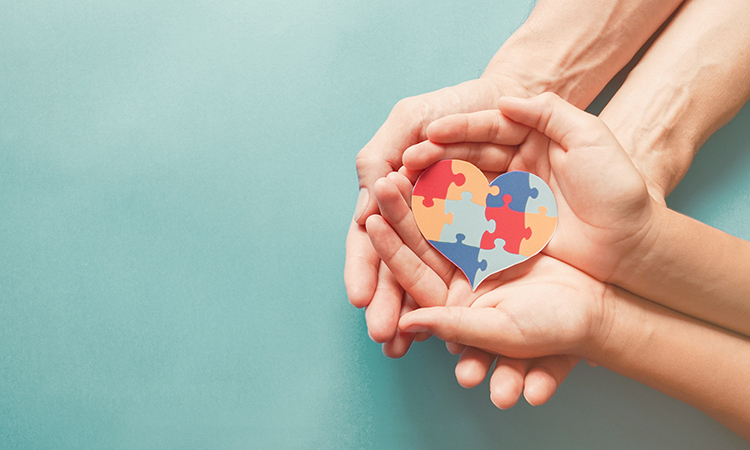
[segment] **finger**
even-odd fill
[[[423,342],[430,338],[432,336],[428,333],[424,332],[418,332],[420,333],[416,333],[414,340],[414,341],[419,342]]]
[[[345,286],[349,300],[354,307],[361,308],[367,306],[370,302],[377,286],[378,270],[380,259],[372,245],[364,227],[352,221],[346,240],[346,255],[344,273]]]
[[[398,189],[400,194],[404,201],[407,205],[407,207],[411,207],[411,201],[413,189],[413,185],[407,176],[400,172],[394,172],[388,175],[386,179],[394,184]]]
[[[399,169],[398,173],[405,176],[410,182],[413,185],[418,179],[422,172],[422,170],[410,170],[403,166]]]
[[[419,306],[411,296],[406,292],[404,292],[404,297],[401,315],[402,316],[406,313],[414,310],[418,308]],[[414,342],[423,342],[431,337],[430,333],[420,332],[415,334],[414,335]],[[398,329],[397,333],[401,331]]]
[[[481,288],[476,292],[473,291],[471,285],[462,273],[454,270],[453,278],[447,283],[449,288],[445,306],[457,306],[470,307],[474,302],[483,288]],[[449,352],[456,355],[464,353],[465,345],[455,342],[446,342],[446,347]]]
[[[575,107],[554,94],[549,92],[529,99],[504,97],[500,99],[498,105],[503,114],[514,121],[536,129],[566,149],[595,145],[600,147],[603,138],[615,140],[604,123],[599,120],[594,116]]]
[[[406,246],[390,225],[380,215],[374,215],[369,217],[366,224],[367,232],[376,251],[391,271],[400,285],[409,293],[420,306],[436,306],[444,304],[447,293],[447,287],[440,277]]]
[[[371,302],[365,312],[366,320],[370,337],[376,342],[381,343],[391,340],[397,334],[402,301],[403,291],[398,284],[395,278],[386,265],[381,262],[380,265],[377,288]]]
[[[533,360],[528,359],[517,359],[500,356],[497,360],[496,366],[490,379],[490,397],[493,404],[500,409],[507,409],[515,405],[523,392],[524,384],[524,379]]]
[[[497,85],[484,79],[479,79],[400,101],[393,109],[385,122],[373,137],[357,155],[356,165],[360,189],[370,191],[377,180],[400,167],[403,151],[410,146],[426,139],[426,128],[429,123],[440,117],[451,114],[483,110],[494,107],[499,96]],[[355,221],[362,226],[368,217],[377,211],[376,203],[373,197],[366,194],[367,198],[363,200],[355,211]]]
[[[537,329],[522,330],[516,321],[506,312],[499,308],[461,307],[448,307],[422,308],[404,315],[399,322],[399,328],[403,331],[414,332],[425,331],[447,342],[454,342],[479,348],[492,353],[506,355],[511,357],[526,358],[566,352],[565,343],[553,341],[545,334],[539,334]]]
[[[463,388],[472,388],[478,385],[484,380],[496,358],[496,356],[473,347],[465,347],[457,364],[455,370],[455,375],[458,382]]]
[[[483,171],[490,172],[505,172],[516,151],[516,146],[485,143],[437,144],[429,141],[425,141],[408,148],[403,154],[403,164],[410,173],[418,172],[443,159],[458,159],[468,161]]]
[[[405,199],[405,193],[399,189],[398,185],[408,184],[408,180],[402,175],[395,173],[386,178],[380,180],[374,185],[374,190],[382,216],[399,236],[401,240],[416,256],[428,266],[446,283],[453,272],[453,264],[441,254],[424,238],[415,221],[414,216]]]
[[[358,154],[356,160],[356,168],[359,180],[360,191],[355,209],[354,220],[362,226],[370,215],[377,212],[377,204],[375,198],[370,194],[373,184],[379,179],[396,170],[401,166],[401,162],[403,150],[418,142],[408,130],[399,127],[389,118],[368,144]]]
[[[487,110],[464,114],[456,114],[437,119],[427,127],[427,138],[434,143],[449,144],[463,142],[485,142],[512,146],[516,146],[522,143],[529,132],[530,128],[508,118],[498,110]]]
[[[566,355],[555,355],[536,359],[529,370],[524,381],[524,391],[523,395],[528,403],[533,406],[541,405],[547,402],[553,396],[557,389],[582,358]]]
[[[446,348],[448,352],[454,355],[460,355],[464,351],[465,347],[464,345],[458,343],[452,342],[446,342]]]
[[[384,343],[382,348],[384,355],[390,358],[399,358],[405,355],[408,351],[412,343],[415,339],[415,334],[401,331],[397,329],[396,333],[392,339]],[[401,305],[400,315],[402,315],[419,307],[414,300],[406,293],[404,293]]]

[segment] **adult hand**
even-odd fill
[[[388,356],[401,356],[408,348],[409,336],[397,335],[398,318],[403,308],[410,308],[414,306],[385,266],[381,263],[368,238],[364,226],[366,219],[378,210],[377,201],[372,193],[375,181],[400,168],[403,150],[426,139],[426,127],[434,120],[445,115],[496,108],[496,101],[504,95],[527,96],[531,94],[515,82],[494,72],[485,77],[448,88],[400,101],[372,139],[357,155],[357,169],[360,185],[360,192],[355,213],[347,236],[344,278],[350,302],[357,307],[368,307],[366,314],[369,334],[375,341],[388,343],[383,349]],[[395,337],[399,341],[389,344]]]
[[[593,10],[586,0],[569,0],[564,2],[540,0],[525,23],[510,37],[493,58],[482,78],[420,96],[402,100],[394,109],[386,122],[357,157],[357,169],[360,180],[360,195],[347,239],[347,254],[345,270],[345,283],[350,302],[357,307],[368,307],[367,318],[369,334],[377,342],[387,342],[396,335],[396,320],[402,305],[402,291],[376,256],[365,235],[363,226],[366,218],[377,210],[371,192],[374,181],[401,166],[401,154],[407,147],[425,139],[425,126],[435,119],[450,114],[497,108],[496,100],[505,95],[523,97],[547,91],[556,92],[579,107],[585,107],[683,1],[679,0],[656,2],[648,0],[604,0]],[[403,306],[410,302],[405,296]],[[599,25],[606,22],[608,26],[603,28]]]

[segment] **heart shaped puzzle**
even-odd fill
[[[489,183],[483,173],[471,163],[459,160],[442,160],[427,168],[415,183],[412,196],[412,208],[417,225],[424,236],[436,249],[463,271],[474,290],[489,276],[526,260],[540,252],[547,244],[554,233],[557,223],[557,208],[554,196],[548,185],[539,177],[527,172],[515,171],[502,174]]]

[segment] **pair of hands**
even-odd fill
[[[460,383],[468,387],[481,383],[497,356],[501,354],[490,382],[493,402],[502,409],[513,405],[523,392],[532,405],[547,401],[580,357],[588,357],[602,347],[614,310],[606,283],[626,256],[638,258],[657,218],[657,203],[650,197],[641,176],[603,122],[577,109],[550,93],[528,100],[499,98],[499,110],[444,117],[426,128],[428,140],[411,147],[403,154],[404,168],[374,183],[373,192],[382,216],[371,215],[365,223],[374,248],[390,271],[381,270],[381,280],[396,281],[409,292],[401,312],[400,328],[389,349],[405,353],[412,332],[429,332],[453,344],[448,347],[454,352],[463,351],[455,372]],[[524,170],[535,173],[548,182],[558,202],[558,230],[543,254],[486,280],[474,294],[463,275],[426,242],[417,229],[409,210],[411,183],[422,169],[442,158],[464,158],[486,171]],[[415,309],[419,306],[448,306],[444,308]],[[368,325],[371,318],[372,301],[368,311]]]

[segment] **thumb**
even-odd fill
[[[605,124],[595,116],[579,109],[552,93],[545,93],[530,99],[503,97],[498,102],[498,106],[503,115],[514,121],[535,129],[552,140],[560,144],[565,150],[592,145],[599,146],[604,142],[611,140],[617,142]]]
[[[405,332],[428,332],[447,342],[454,342],[487,350],[491,352],[504,354],[508,351],[521,346],[523,337],[506,313],[493,308],[445,307],[429,307],[415,310],[402,316],[399,323],[399,328]]]

